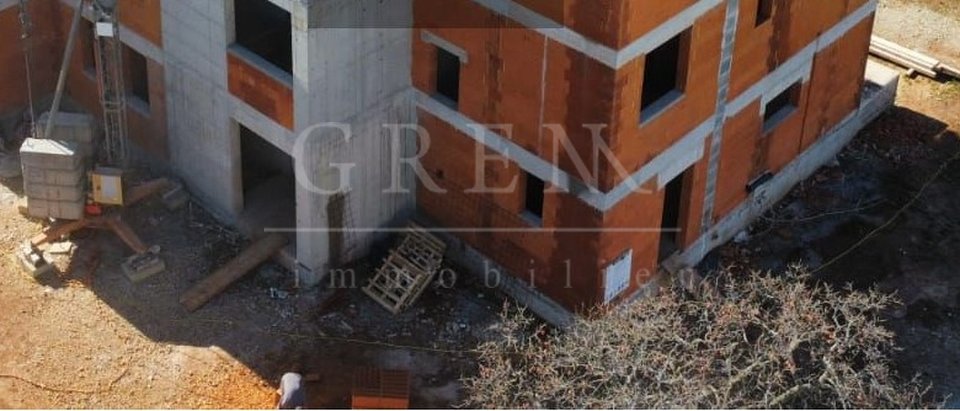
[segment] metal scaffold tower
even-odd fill
[[[116,0],[97,0],[93,2],[96,20],[95,31],[95,47],[97,75],[104,121],[104,137],[102,155],[102,160],[107,164],[124,167],[128,164],[127,137],[126,105],[122,61],[122,44],[118,36],[118,22],[116,6]]]

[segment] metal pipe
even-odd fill
[[[76,35],[82,14],[83,0],[77,0],[75,12],[68,37],[59,74],[56,90],[51,108],[50,113],[43,137],[48,138],[52,133],[62,96],[68,69],[73,52]]]

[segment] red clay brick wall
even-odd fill
[[[62,35],[54,17],[57,12],[59,2],[49,1],[34,1],[30,3],[30,16],[34,26],[32,32],[32,80],[34,97],[39,98],[49,94],[54,90],[62,47]],[[22,44],[20,40],[21,28],[18,17],[19,8],[15,6],[0,11],[0,61],[4,62],[0,66],[0,114],[5,114],[13,110],[21,110],[26,108],[28,99],[25,65]]]
[[[591,133],[582,124],[607,124],[611,123],[612,95],[614,88],[614,70],[533,31],[508,22],[501,30],[478,28],[484,22],[497,16],[469,0],[454,0],[463,6],[464,14],[457,17],[462,25],[473,28],[454,28],[437,27],[448,18],[431,8],[416,9],[418,25],[465,50],[469,57],[461,69],[459,112],[481,124],[513,124],[512,140],[547,161],[559,164],[565,171],[579,175],[578,171],[563,149],[554,144],[552,132],[540,128],[541,114],[545,123],[561,124],[567,130],[580,158],[592,169]],[[413,39],[413,85],[426,94],[432,94],[435,88],[436,46],[421,39],[421,32],[416,30]]]
[[[658,0],[622,0],[624,7],[623,13],[620,14],[621,26],[618,38],[618,48],[624,47],[643,35],[654,29],[690,6],[700,0],[672,0],[668,1]]]
[[[477,123],[513,124],[513,141],[552,163],[557,143],[549,131],[538,130],[540,122],[564,126],[581,158],[592,168],[593,147],[590,134],[582,124],[609,124],[600,134],[630,173],[637,170],[714,114],[725,5],[721,4],[705,14],[692,26],[685,94],[674,106],[643,125],[638,121],[645,59],[640,57],[617,71],[466,0],[454,0],[462,12],[453,17],[462,28],[443,27],[451,17],[425,6],[427,0],[418,0],[415,10],[418,26],[464,49],[469,57],[461,69],[459,112]],[[618,228],[603,232],[466,232],[459,236],[522,279],[534,268],[533,284],[549,296],[573,310],[603,302],[603,269],[628,249],[633,251],[633,278],[626,297],[651,278],[657,267],[664,193],[648,181],[649,192],[632,194],[605,213],[598,212],[571,194],[548,193],[545,198],[543,228]],[[811,78],[801,89],[796,111],[764,136],[759,98],[725,123],[714,218],[721,219],[747,198],[746,184],[767,170],[776,173],[857,107],[871,22],[865,22],[816,57]],[[473,186],[477,143],[421,109],[420,122],[431,134],[433,147],[423,159],[424,168],[451,192],[441,195],[419,187],[418,206],[444,227],[533,228],[523,216],[523,178],[513,192],[496,194],[464,194],[462,190]],[[866,0],[779,2],[780,12],[768,23],[754,28],[755,0],[742,0],[730,99],[739,95],[862,4]],[[577,31],[609,44],[625,45],[692,4],[694,0],[671,2],[633,0],[623,2],[599,1],[594,11],[578,10],[579,2],[564,2],[563,19],[605,22]],[[678,241],[683,248],[692,245],[700,236],[708,155],[685,172]],[[413,39],[413,86],[428,94],[434,92],[436,46],[422,40],[418,30]],[[486,185],[505,185],[525,172],[518,167],[491,162],[482,177]],[[599,187],[606,192],[623,180],[601,156]],[[579,174],[570,156],[561,156],[555,164],[572,175]],[[549,4],[536,0],[519,0],[524,6],[543,11]],[[609,12],[619,12],[619,18],[608,20]],[[704,143],[704,153],[709,153],[709,137]],[[500,30],[483,28],[501,23]]]
[[[755,26],[755,17],[758,0],[741,0],[739,20],[731,82],[730,98],[733,99],[816,39],[821,34],[840,22],[843,18],[865,4],[867,0],[812,0],[784,2],[780,0],[775,3],[773,18],[759,26]],[[863,54],[860,50],[855,54]]]
[[[811,89],[810,103],[807,108],[806,121],[803,126],[804,132],[801,148],[805,149],[837,124],[859,105],[867,56],[863,51],[869,46],[874,20],[871,16],[848,33],[844,38],[818,54],[814,62],[812,77],[818,80],[818,87]]]
[[[872,28],[872,19],[868,18],[831,46],[816,56],[810,81],[804,85],[799,109],[768,135],[761,136],[762,121],[759,100],[748,106],[737,115],[729,119],[725,125],[716,201],[715,219],[721,218],[742,202],[746,197],[745,185],[765,170],[776,173],[825,133],[832,129],[844,118],[857,108],[862,85],[867,46]]]
[[[718,52],[721,46],[724,10],[723,6],[718,6],[698,20],[693,26],[690,44],[690,54],[684,96],[673,106],[659,116],[641,125],[639,120],[640,110],[640,98],[644,81],[643,76],[644,58],[637,59],[617,72],[615,96],[615,118],[612,128],[611,146],[617,154],[620,162],[628,171],[636,171],[663,151],[671,146],[687,133],[709,118],[716,108],[717,78],[720,57]],[[608,190],[623,180],[607,162],[603,168],[601,188]]]
[[[157,46],[162,47],[161,8],[161,0],[125,0],[120,2],[121,8],[119,14],[121,24],[125,25]]]
[[[289,129],[293,129],[293,92],[291,88],[238,57],[228,52],[227,56],[228,68],[228,86],[231,93],[279,124]]]
[[[442,121],[421,110],[419,114],[420,124],[429,130],[433,142],[442,142],[443,146],[429,150],[421,160],[424,167],[439,185],[449,191],[443,194],[434,193],[420,184],[417,195],[420,208],[442,226],[462,228],[507,228],[517,230],[506,232],[457,232],[459,237],[508,269],[522,280],[536,285],[542,291],[571,308],[592,304],[598,288],[596,275],[599,233],[553,233],[549,231],[532,231],[536,224],[522,216],[524,183],[520,169],[514,164],[506,165],[492,161],[485,164],[485,184],[490,187],[508,187],[512,180],[517,182],[514,190],[499,194],[466,193],[476,183],[474,158],[478,144]],[[601,215],[568,193],[549,193],[545,195],[542,226],[546,228],[595,228],[600,226]]]

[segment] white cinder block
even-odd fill
[[[83,168],[79,167],[73,170],[55,170],[32,167],[24,167],[23,172],[24,185],[33,184],[41,184],[63,186],[75,186],[81,184],[84,174]]]
[[[81,154],[76,143],[67,141],[57,140],[28,138],[24,142],[20,150],[21,159],[24,169],[31,167],[47,169],[66,170],[76,170],[81,163]]]
[[[30,198],[28,197],[27,201],[28,209],[28,213],[32,216],[42,218],[53,218],[73,220],[77,220],[83,217],[84,201],[78,201],[71,202],[65,201],[58,201]]]
[[[84,200],[84,193],[83,186],[79,184],[72,186],[66,186],[42,184],[24,182],[24,189],[25,195],[30,198],[59,201],[68,201],[75,202]]]

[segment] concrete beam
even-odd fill
[[[582,53],[612,68],[617,69],[646,54],[677,34],[690,27],[700,17],[724,1],[722,0],[699,0],[666,22],[619,50],[615,50],[591,39],[511,0],[473,0],[478,4],[507,17],[553,40]]]

